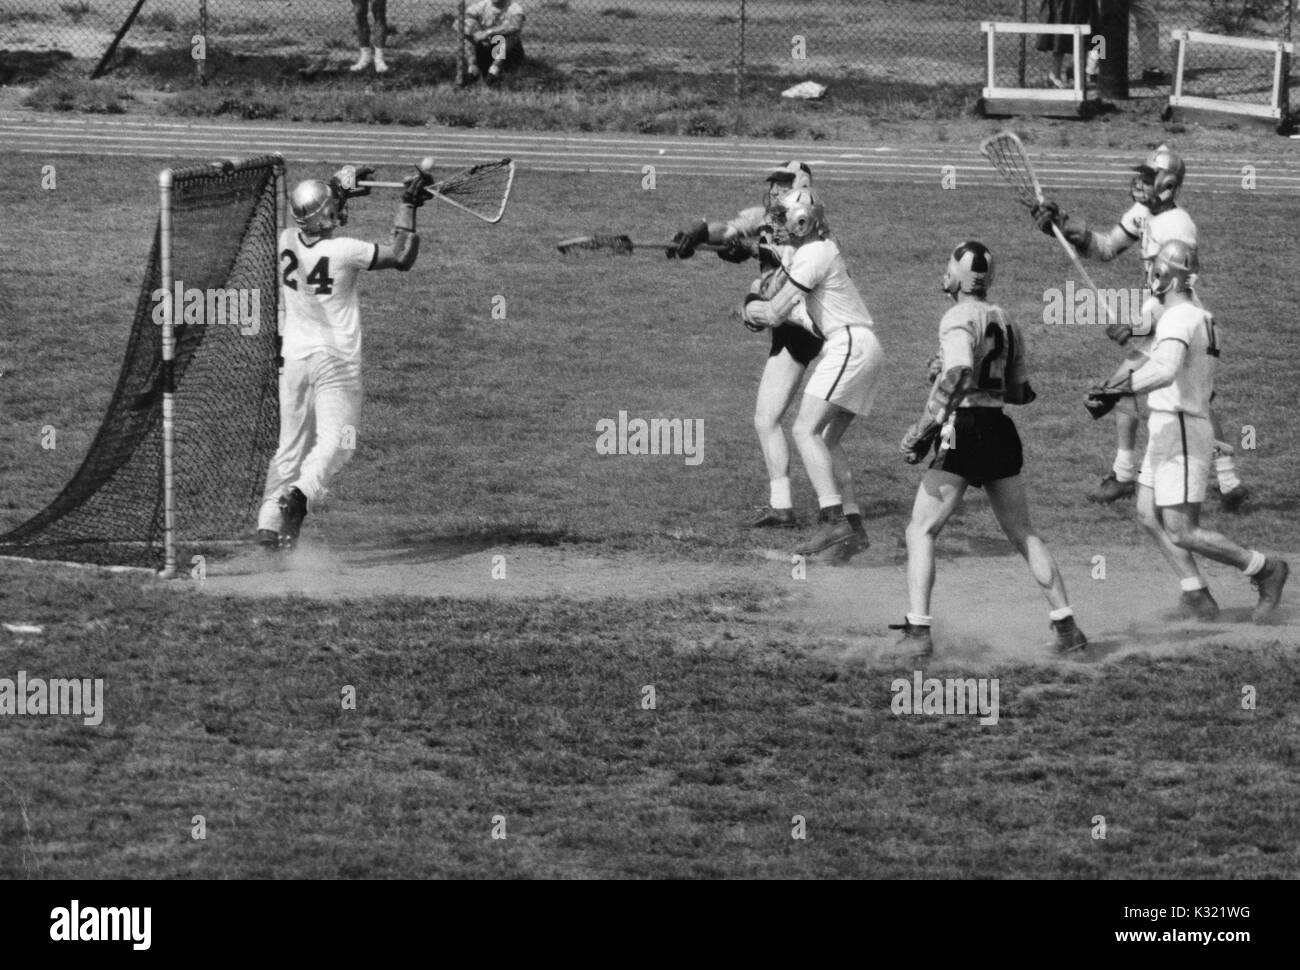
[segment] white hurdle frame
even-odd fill
[[[1079,115],[1087,97],[1085,78],[1086,52],[1083,38],[1092,35],[1088,24],[1062,25],[1032,23],[983,21],[980,28],[986,35],[986,84],[982,91],[982,99],[986,113],[997,114],[1033,113],[1052,114],[1066,109],[1067,115]],[[1000,87],[996,85],[995,60],[996,37],[1000,34],[1040,35],[1047,34],[1071,36],[1073,41],[1074,83],[1070,90],[1030,88]],[[1035,111],[1035,103],[1047,110]]]
[[[1282,41],[1232,37],[1182,29],[1171,31],[1171,36],[1177,43],[1177,61],[1173,91],[1168,103],[1169,110],[1185,109],[1242,116],[1252,119],[1280,124],[1288,112],[1281,102],[1288,58],[1294,53],[1294,43]],[[1221,47],[1274,52],[1274,73],[1271,100],[1268,106],[1209,98],[1183,95],[1184,72],[1188,45],[1193,43]]]

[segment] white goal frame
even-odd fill
[[[1173,30],[1170,37],[1177,43],[1177,59],[1173,90],[1168,103],[1169,111],[1184,110],[1241,116],[1251,119],[1280,125],[1288,114],[1289,106],[1282,104],[1290,56],[1294,53],[1294,43],[1283,41],[1233,37],[1188,30]],[[1252,104],[1182,94],[1188,47],[1192,44],[1268,52],[1274,52],[1273,82],[1270,103],[1266,105]]]

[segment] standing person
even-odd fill
[[[1136,170],[1130,192],[1134,203],[1113,227],[1103,233],[1089,229],[1083,220],[1072,221],[1061,214],[1058,203],[1046,199],[1033,213],[1044,234],[1053,235],[1053,224],[1059,225],[1065,238],[1084,256],[1110,261],[1137,242],[1143,265],[1141,284],[1145,290],[1153,259],[1165,243],[1175,240],[1197,247],[1197,229],[1190,215],[1176,203],[1176,196],[1185,178],[1186,166],[1180,156],[1164,145],[1158,146]],[[1111,471],[1087,499],[1104,505],[1136,494],[1136,440],[1140,421],[1135,400],[1127,399],[1116,411],[1116,454]],[[1222,507],[1231,513],[1239,510],[1250,493],[1237,474],[1233,448],[1226,440],[1218,415],[1212,408],[1210,418],[1215,432],[1216,452],[1214,463]],[[1139,352],[1146,351],[1153,327],[1164,305],[1149,297],[1133,321],[1117,321],[1106,328],[1108,337]]]
[[[1154,3],[1150,0],[1129,0],[1129,13],[1135,24],[1140,58],[1143,69],[1142,82],[1148,85],[1159,85],[1167,83],[1169,79],[1165,71],[1161,69],[1161,59],[1159,41],[1159,25]]]
[[[909,465],[920,462],[933,445],[936,453],[918,488],[907,532],[909,610],[903,623],[890,628],[903,631],[897,647],[918,662],[932,655],[930,602],[935,578],[935,540],[970,486],[985,489],[998,523],[1027,564],[1050,605],[1049,622],[1055,637],[1053,648],[1063,653],[1085,649],[1088,641],[1076,623],[1057,564],[1031,525],[1027,494],[1020,474],[1023,463],[1022,445],[1013,421],[1003,413],[1003,404],[1029,404],[1036,398],[1028,382],[1022,334],[1000,307],[986,300],[994,275],[993,256],[981,242],[967,240],[952,252],[941,286],[956,302],[940,321],[941,362],[923,415],[906,433],[899,447]]]
[[[1090,24],[1094,36],[1099,28],[1099,19],[1095,0],[1041,0],[1039,21],[1043,23],[1057,25]],[[1065,57],[1073,53],[1073,38],[1067,34],[1041,34],[1037,42],[1037,50],[1052,53],[1052,66],[1048,76],[1049,83],[1055,87],[1064,89],[1072,87],[1074,83],[1065,76],[1064,65]],[[1081,65],[1072,65],[1075,71],[1081,70]]]
[[[797,525],[789,476],[790,448],[781,420],[792,404],[807,367],[822,353],[823,339],[797,322],[785,322],[771,328],[771,345],[758,387],[753,421],[769,480],[769,503],[750,524],[754,528],[793,528]],[[701,218],[692,221],[685,229],[677,233],[667,251],[669,258],[691,259],[697,246],[708,243],[722,247],[717,254],[728,262],[740,263],[757,256],[762,272],[771,273],[779,268],[781,262],[773,245],[769,216],[781,198],[796,190],[812,190],[812,170],[806,163],[788,160],[767,173],[762,204],[744,209],[728,222],[710,222]],[[865,535],[858,510],[850,509],[850,519],[859,535]],[[823,218],[818,237],[830,238],[830,231]]]
[[[1290,570],[1287,562],[1244,547],[1225,536],[1199,525],[1200,512],[1206,493],[1215,437],[1209,414],[1216,368],[1221,348],[1212,314],[1195,299],[1193,291],[1198,267],[1196,247],[1174,239],[1162,245],[1150,267],[1150,288],[1163,307],[1148,357],[1090,393],[1086,405],[1095,418],[1103,414],[1123,396],[1146,393],[1150,410],[1147,448],[1140,471],[1137,499],[1138,519],[1180,578],[1182,610],[1205,620],[1213,619],[1219,611],[1195,560],[1195,553],[1239,569],[1256,587],[1259,599],[1252,616],[1256,623],[1264,622],[1277,607]]]
[[[751,288],[741,312],[742,321],[752,328],[773,328],[794,321],[825,342],[808,381],[792,433],[805,468],[819,498],[819,529],[795,551],[802,556],[826,552],[831,561],[843,561],[867,545],[850,466],[840,443],[855,416],[870,414],[885,358],[870,315],[835,241],[823,237],[824,209],[807,188],[785,194],[771,213],[783,266]]]
[[[361,329],[357,276],[362,270],[410,270],[420,250],[414,211],[423,204],[428,176],[418,171],[407,179],[389,244],[373,243],[337,234],[347,221],[346,200],[370,192],[356,184],[367,179],[370,170],[346,166],[329,183],[318,180],[299,181],[289,196],[296,229],[284,229],[279,240],[284,316],[281,351],[279,448],[270,463],[258,523],[258,543],[268,549],[294,550],[305,514],[325,497],[331,480],[352,456],[363,397],[361,373]]]
[[[353,72],[360,72],[373,63],[377,75],[387,73],[389,69],[384,58],[384,47],[387,39],[386,0],[352,0],[359,51],[359,59],[349,68]],[[373,57],[372,54],[372,32],[369,20],[373,16]]]
[[[465,39],[472,44],[472,57],[468,65],[466,81],[471,84],[482,76],[490,84],[499,80],[504,71],[516,69],[524,60],[522,33],[525,15],[522,5],[516,0],[479,0],[465,9]]]

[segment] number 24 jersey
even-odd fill
[[[376,244],[348,237],[318,239],[308,244],[296,229],[282,231],[280,238],[281,295],[286,308],[282,334],[282,354],[286,360],[303,358],[320,350],[347,360],[361,360],[361,333],[357,274],[372,267],[379,251]]]

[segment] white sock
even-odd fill
[[[1181,590],[1185,592],[1192,592],[1207,588],[1203,579],[1199,577],[1193,578],[1185,578],[1180,581]]]
[[[1264,567],[1266,563],[1266,558],[1262,553],[1252,550],[1250,563],[1242,570],[1244,574],[1249,577],[1258,574]]]
[[[1231,455],[1224,455],[1215,459],[1214,464],[1220,492],[1225,494],[1242,484],[1236,473],[1234,459]]]
[[[774,509],[792,509],[792,501],[790,485],[790,481],[788,477],[770,480],[770,507]]]
[[[913,626],[930,627],[932,624],[932,617],[929,615],[907,613],[905,617],[908,624]]]
[[[1049,612],[1049,619],[1052,621],[1059,621],[1074,616],[1072,608],[1067,606],[1059,609],[1054,609]]]
[[[1134,452],[1130,449],[1118,449],[1113,466],[1113,471],[1117,480],[1121,482],[1133,482],[1136,478],[1136,468],[1134,462]]]
[[[841,496],[837,494],[821,497],[819,497],[819,508],[824,509],[839,505],[842,505]]]

